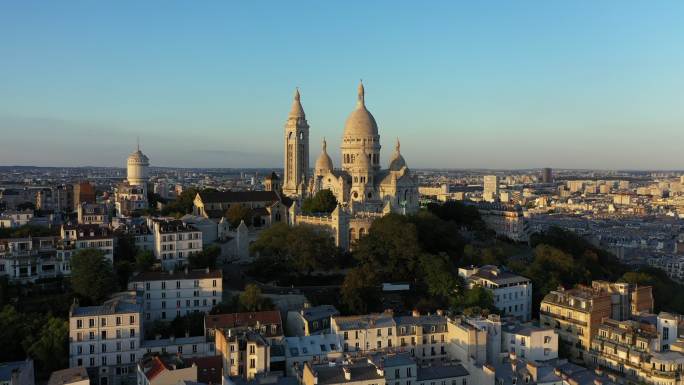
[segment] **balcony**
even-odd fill
[[[582,326],[586,327],[588,325],[587,322],[581,321],[568,317],[551,313],[549,312],[544,311],[540,311],[540,314],[551,318],[560,320]]]

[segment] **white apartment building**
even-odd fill
[[[154,241],[153,248],[153,252],[155,256],[160,262],[163,269],[168,270],[181,267],[187,264],[187,260],[190,255],[196,253],[201,252],[203,248],[201,231],[191,225],[175,219],[161,219],[148,217],[147,224],[152,232]]]
[[[141,356],[140,351],[143,329],[141,321],[142,309],[142,302],[135,292],[125,292],[116,294],[99,306],[90,306],[82,307],[75,303],[71,307],[69,315],[69,367],[97,368],[98,377],[92,378],[93,383],[103,385],[115,384],[117,380],[135,377],[137,363]]]
[[[79,224],[86,224],[105,225],[109,223],[109,207],[105,204],[91,203],[83,202],[77,206],[77,220]]]
[[[404,316],[394,316],[391,311],[381,313],[352,316],[332,316],[331,321],[331,331],[341,337],[344,352],[362,353],[386,351],[402,351],[409,352],[411,356],[423,361],[438,361],[446,358],[447,321],[446,317],[441,314],[431,315],[422,315],[415,310],[412,315]]]
[[[61,239],[57,247],[57,259],[63,262],[62,270],[70,273],[70,267],[69,263],[70,257],[78,251],[84,249],[97,249],[103,251],[106,259],[113,262],[114,244],[114,237],[112,231],[107,227],[102,227],[98,225],[63,225],[61,229]]]
[[[62,262],[56,259],[56,246],[58,237],[49,236],[46,237],[10,238],[4,239],[0,239],[0,275],[6,275],[10,281],[19,282],[32,282],[40,278],[47,278],[54,277],[60,274],[68,273],[61,270]]]
[[[23,211],[6,211],[0,214],[0,228],[15,228],[26,225],[32,220],[34,216],[34,212],[31,210],[27,210]]]
[[[528,361],[544,361],[558,358],[558,335],[553,328],[543,327],[539,327],[529,324],[509,323],[502,326],[502,348],[503,352],[514,353],[520,358],[526,359]]]
[[[532,283],[530,279],[518,275],[507,271],[503,271],[496,266],[486,265],[478,268],[473,266],[465,268],[459,268],[459,276],[465,278],[470,286],[479,285],[491,291],[494,298],[494,305],[498,309],[505,315],[511,315],[517,317],[523,321],[528,321],[531,319],[532,295]]]
[[[193,270],[183,269],[185,270],[175,270],[155,272],[144,272],[132,277],[127,288],[141,293],[144,305],[143,311],[145,321],[152,321],[156,320],[169,321],[179,316],[184,316],[193,312],[200,312],[207,313],[222,300],[222,270],[209,271],[209,269]]]

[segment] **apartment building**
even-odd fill
[[[96,203],[91,203],[83,202],[77,206],[77,218],[78,224],[93,225],[105,225],[110,222],[109,217],[109,208],[106,204]]]
[[[140,345],[141,355],[159,354],[163,355],[168,354],[172,354],[186,358],[194,358],[212,356],[215,354],[213,341],[209,342],[205,336],[191,336],[187,335],[178,337],[172,336],[168,338],[161,338],[161,336],[156,336],[154,339],[142,340]]]
[[[409,352],[411,356],[422,361],[437,361],[446,358],[447,320],[441,313],[434,315],[422,315],[415,310],[410,316],[396,316],[390,311],[366,315],[348,316],[334,316],[331,320],[331,331],[342,337],[343,351],[355,353],[363,353],[385,351]]]
[[[222,357],[223,365],[223,372],[224,376],[239,376],[249,380],[253,379],[258,375],[264,374],[270,372],[271,354],[271,345],[268,340],[258,332],[248,327],[239,327],[241,328],[223,329],[215,329],[215,341],[216,353]]]
[[[559,335],[560,340],[568,346],[573,358],[584,360],[584,351],[590,347],[593,336],[601,322],[605,318],[610,318],[612,313],[611,294],[605,291],[596,290],[582,285],[575,288],[566,290],[562,289],[551,292],[545,296],[540,305],[540,324],[549,327],[555,328]]]
[[[392,311],[364,315],[344,316],[335,316],[331,318],[331,332],[342,336],[343,344],[343,351],[348,352],[362,352],[379,351],[397,346],[397,338],[396,323]]]
[[[97,373],[97,378],[91,378],[94,384],[105,385],[114,384],[122,379],[135,377],[137,363],[140,358],[140,342],[142,338],[143,329],[141,321],[142,313],[142,299],[134,292],[124,292],[116,294],[110,299],[98,306],[79,306],[77,302],[72,305],[69,314],[69,367],[83,367]]]
[[[169,270],[187,265],[187,260],[189,256],[195,253],[201,252],[203,248],[202,241],[202,233],[192,225],[173,219],[163,219],[148,217],[147,224],[153,235],[154,242],[152,251],[164,270]]]
[[[482,220],[484,221],[487,227],[495,232],[497,236],[504,237],[516,242],[527,242],[531,233],[529,224],[524,216],[522,207],[518,205],[499,203],[480,202],[478,203],[466,203],[477,208]]]
[[[186,269],[178,270],[147,272],[140,273],[130,279],[127,289],[136,291],[140,293],[144,302],[144,321],[151,321],[160,320],[166,321],[195,312],[207,313],[221,301],[223,292],[222,283],[222,270],[216,270],[212,271],[208,269],[190,270]]]
[[[466,280],[470,287],[478,285],[492,292],[495,306],[498,309],[505,315],[509,315],[517,317],[523,321],[527,321],[531,320],[532,308],[532,283],[530,279],[499,268],[491,265],[486,265],[481,267],[476,267],[472,266],[464,268],[459,268],[458,274]]]
[[[47,385],[91,385],[90,379],[88,373],[84,367],[77,367],[73,368],[69,368],[56,371],[52,372],[48,381]]]
[[[28,224],[33,219],[34,215],[33,210],[26,210],[22,211],[7,211],[0,213],[0,228],[15,228],[23,226]]]
[[[63,272],[70,272],[70,266],[69,261],[72,255],[80,250],[87,249],[96,249],[100,250],[104,253],[104,257],[110,261],[113,261],[114,245],[114,237],[113,233],[108,227],[104,227],[97,225],[82,225],[63,225],[61,228],[61,238],[57,245],[57,259],[63,262]]]
[[[287,314],[287,327],[288,335],[293,336],[306,336],[326,333],[330,333],[330,317],[339,315],[339,311],[332,305],[319,305],[321,306],[307,307],[299,311],[289,311]]]
[[[342,347],[342,341],[340,336],[336,334],[315,334],[313,335],[304,336],[284,337],[283,342],[285,357],[285,366],[287,375],[295,376],[299,370],[303,368],[305,363],[309,362],[313,364],[326,363],[333,363],[341,360],[343,356]]]
[[[549,327],[539,327],[531,324],[511,323],[507,323],[501,328],[502,351],[516,353],[517,357],[525,359],[529,361],[544,361],[558,358],[558,348],[559,342],[558,335],[554,329]]]
[[[257,332],[265,338],[271,344],[279,343],[284,338],[282,320],[280,311],[276,310],[271,311],[249,312],[208,315],[205,318],[205,334],[212,340],[216,331],[221,330],[228,334],[232,330],[248,329]]]
[[[652,316],[631,320],[619,321],[606,319],[599,325],[597,333],[587,354],[587,361],[590,365],[618,374],[629,381],[634,382],[662,385],[677,385],[682,383],[682,375],[684,371],[684,347],[681,342],[676,342],[664,349],[661,325],[672,318],[670,314],[664,313],[654,320]]]
[[[155,354],[145,355],[136,367],[136,376],[138,385],[174,385],[190,383],[197,383],[198,375],[198,369],[196,365],[187,365],[177,355]]]
[[[381,385],[385,384],[398,385],[434,385],[438,384],[451,385],[466,385],[476,382],[471,382],[470,374],[463,365],[456,363],[425,366],[418,365],[416,359],[405,353],[398,354],[377,355],[344,361],[339,364],[318,364],[306,363],[303,368],[301,380],[302,385],[339,385],[343,384],[366,385]]]
[[[15,282],[32,282],[37,279],[54,277],[62,273],[66,273],[63,269],[63,261],[57,259],[56,248],[58,237],[49,236],[44,237],[10,238],[0,239],[0,275],[7,276],[10,281]]]

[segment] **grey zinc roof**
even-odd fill
[[[351,377],[351,382],[371,380],[375,380],[384,381],[384,376],[378,373],[378,371],[375,366],[366,361],[364,362],[358,362],[351,365],[344,365],[330,366],[324,365],[316,366],[312,369],[317,373],[318,380],[316,384],[320,385],[337,384],[349,382],[345,378],[343,368],[346,367],[350,369]]]
[[[121,293],[114,294],[112,298],[106,301],[102,305],[96,306],[87,306],[83,307],[77,306],[73,306],[70,314],[72,317],[91,316],[95,316],[115,314],[121,314],[142,312],[142,302],[141,298],[136,296],[135,292],[123,292]]]
[[[359,315],[355,316],[335,317],[338,327],[342,330],[349,330],[367,328],[374,328],[391,327],[396,325],[394,318],[391,314],[383,313],[376,313],[378,314]]]
[[[24,360],[25,361],[4,362],[0,364],[0,381],[9,381],[11,378],[13,370],[23,370],[28,369],[25,367],[28,361]]]
[[[310,307],[303,310],[302,314],[303,318],[307,320],[307,321],[325,319],[335,315],[339,315],[339,312],[334,306],[330,305],[319,305],[321,306]]]
[[[425,367],[417,369],[417,381],[433,380],[437,379],[441,379],[466,376],[470,373],[460,364],[454,365],[442,365]]]

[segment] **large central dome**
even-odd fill
[[[358,99],[356,108],[349,116],[346,121],[344,129],[344,136],[354,136],[359,137],[374,136],[378,136],[378,129],[377,124],[373,116],[365,107],[364,94],[364,89],[363,84],[359,84]]]

